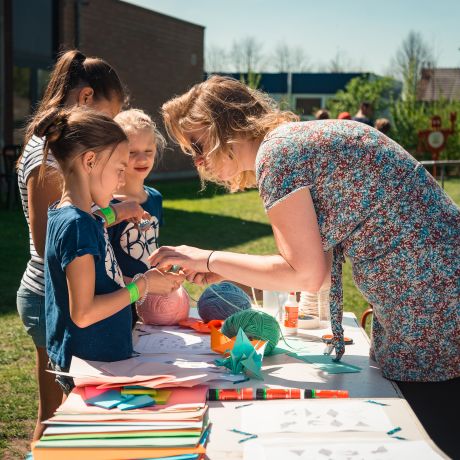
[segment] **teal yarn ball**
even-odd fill
[[[274,317],[266,313],[256,310],[248,310],[238,312],[226,319],[220,331],[226,336],[231,338],[236,336],[240,328],[243,330],[250,340],[256,339],[266,341],[265,355],[270,355],[273,351],[279,342],[281,333],[279,325]]]
[[[198,312],[205,323],[215,319],[224,320],[237,312],[249,309],[251,308],[251,299],[243,290],[232,283],[224,281],[217,284],[211,285],[203,292],[197,302]]]

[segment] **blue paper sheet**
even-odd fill
[[[85,400],[86,404],[95,406],[107,409],[111,409],[118,406],[120,404],[133,399],[134,395],[123,395],[117,390],[109,390],[97,396]]]

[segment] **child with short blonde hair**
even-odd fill
[[[151,215],[147,229],[142,229],[134,222],[122,222],[108,229],[110,240],[120,267],[125,277],[132,278],[136,273],[144,272],[150,267],[147,258],[158,246],[159,228],[163,223],[162,196],[155,188],[144,185],[144,181],[150,173],[159,154],[166,144],[164,139],[153,120],[146,113],[139,109],[131,109],[119,113],[115,119],[127,135],[129,143],[129,159],[125,174],[125,184],[115,193],[113,203],[129,200],[138,202],[145,211]]]

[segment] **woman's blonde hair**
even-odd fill
[[[233,78],[214,75],[204,82],[193,86],[188,92],[165,103],[162,107],[162,112],[166,129],[169,135],[180,147],[185,153],[193,155],[194,150],[190,137],[190,133],[196,130],[205,128],[207,137],[205,154],[207,167],[197,166],[201,178],[222,184],[232,191],[236,191],[255,186],[255,173],[251,171],[245,171],[228,181],[223,182],[212,172],[217,170],[224,155],[239,161],[232,154],[232,144],[240,139],[251,140],[261,139],[269,132],[285,122],[298,121],[298,116],[291,112],[280,110],[274,101],[266,94],[258,90],[253,89]]]
[[[128,137],[138,131],[147,130],[151,131],[156,148],[156,155],[160,154],[166,146],[166,140],[157,128],[156,123],[152,120],[150,116],[140,109],[129,109],[119,113],[114,119],[124,130]]]

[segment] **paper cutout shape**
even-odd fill
[[[211,348],[214,352],[225,355],[229,355],[229,354],[234,347],[236,341],[236,337],[230,338],[226,337],[220,330],[211,326]],[[258,349],[265,345],[265,342],[260,340],[253,340],[249,342],[253,345],[253,347]],[[242,330],[241,330],[245,336],[247,340],[247,337]]]
[[[229,342],[233,342],[233,347],[230,352],[229,356],[215,361],[216,364],[228,368],[232,374],[244,374],[250,378],[264,380],[261,371],[262,362],[266,344],[264,341],[250,341],[242,329],[240,328],[236,337]],[[223,345],[229,345],[228,342]]]
[[[132,398],[125,401],[120,404],[118,404],[117,408],[123,411],[126,410],[131,410],[151,406],[155,404],[155,400],[147,395],[141,395],[137,396],[133,396]]]
[[[106,409],[111,409],[118,406],[122,403],[126,402],[134,398],[134,395],[121,395],[120,391],[114,390],[110,390],[86,400],[86,404],[95,406],[100,407]]]
[[[190,328],[200,333],[210,334],[213,327],[219,329],[222,327],[224,320],[212,320],[207,323],[205,323],[201,320],[194,318],[187,318],[187,319],[180,321],[179,324],[182,327]]]
[[[158,390],[146,388],[138,389],[127,389],[123,388],[121,392],[122,395],[140,395],[144,394],[149,396],[154,399],[155,403],[158,404],[163,405],[167,403],[172,391],[168,390]]]

